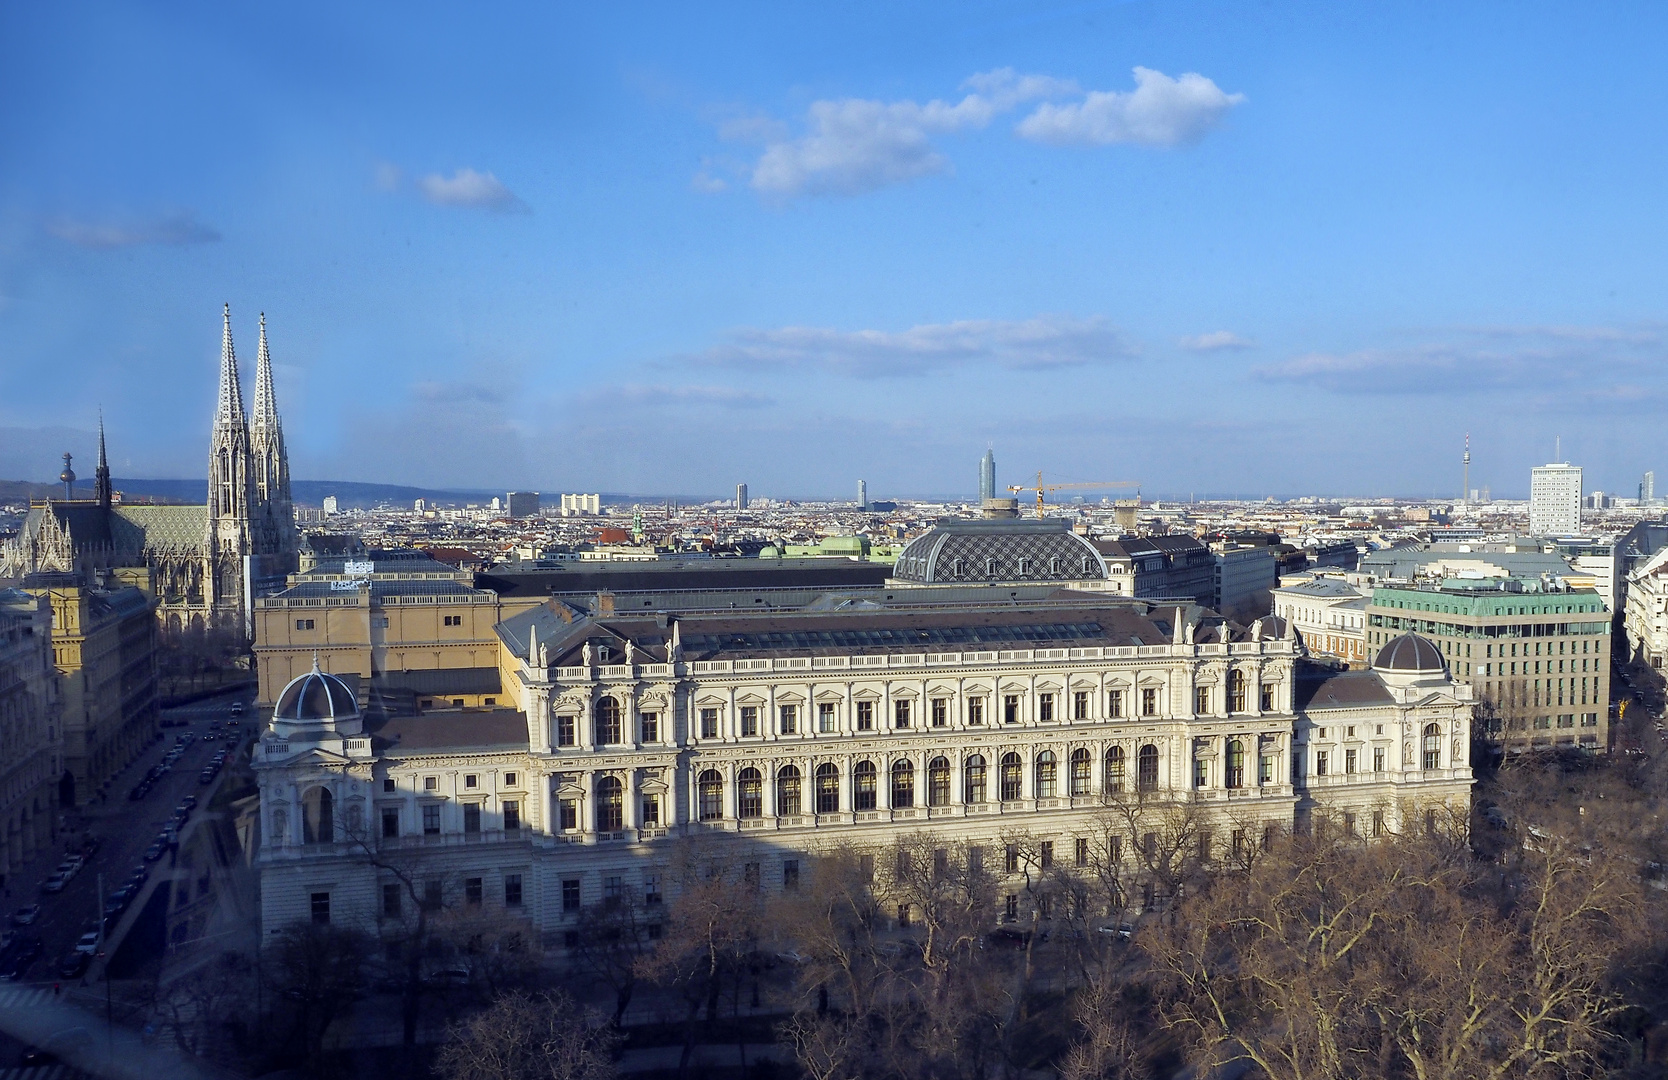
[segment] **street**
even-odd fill
[[[199,773],[220,748],[228,748],[228,761],[245,746],[254,726],[252,712],[238,718],[240,727],[227,729],[232,702],[242,699],[247,707],[250,693],[244,690],[163,711],[164,722],[186,725],[163,727],[159,738],[111,780],[105,793],[74,811],[62,811],[57,841],[17,868],[1,888],[7,930],[40,935],[45,949],[16,984],[0,984],[0,1009],[49,999],[60,981],[59,966],[85,931],[96,928],[103,911],[104,898],[128,881],[138,866],[148,867],[150,880],[165,879],[172,862],[172,850],[148,864],[142,854],[169,822],[175,807],[188,794],[200,800],[194,816],[206,808],[211,794],[228,773],[223,769],[212,785],[199,784]],[[47,894],[39,886],[89,834],[99,839],[99,848],[60,893]],[[176,744],[177,737],[188,732],[194,737],[174,765],[155,781],[144,800],[130,801],[129,792]],[[23,1048],[13,1040],[0,1038],[0,1070],[16,1063]],[[11,915],[24,906],[39,903],[41,912],[32,926],[12,927]],[[214,741],[204,741],[212,723],[218,727]]]

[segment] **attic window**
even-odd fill
[[[997,572],[997,560],[993,557],[987,557],[986,562],[986,570],[987,576],[995,576]]]
[[[598,654],[600,662],[605,663],[610,663],[610,648],[606,645],[601,645],[598,650]]]

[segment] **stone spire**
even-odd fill
[[[281,556],[284,570],[294,569],[293,562],[299,546],[299,538],[295,526],[287,455],[280,418],[277,412],[264,312],[261,316],[253,412],[249,428],[253,495],[255,502],[252,513],[256,520],[254,539],[256,554]]]
[[[208,494],[208,546],[219,556],[240,557],[250,553],[250,515],[252,490],[249,433],[242,402],[241,384],[232,338],[228,304],[225,309],[218,404],[211,439]],[[229,584],[224,583],[215,590],[216,595],[232,591]]]
[[[109,510],[113,500],[113,493],[110,470],[108,464],[102,410],[100,410],[99,421],[98,461],[95,473],[95,496],[100,507]]]

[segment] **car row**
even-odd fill
[[[21,980],[28,969],[44,952],[44,945],[40,935],[28,934],[16,936],[0,950],[0,981],[14,982]]]

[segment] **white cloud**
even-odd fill
[[[598,390],[584,397],[592,403],[604,400],[636,406],[695,405],[709,405],[734,408],[754,408],[774,404],[774,399],[756,392],[723,386],[650,384],[626,384]]]
[[[1191,351],[1206,352],[1250,349],[1256,344],[1251,340],[1226,330],[1221,330],[1202,334],[1184,337],[1179,340],[1182,347]]]
[[[1155,146],[1167,146],[1196,141],[1221,121],[1229,110],[1247,100],[1243,94],[1226,94],[1211,79],[1192,72],[1173,78],[1153,69],[1135,67],[1135,91],[1090,91],[1081,102],[1062,103],[1044,102],[1019,124],[1016,130],[1022,137],[1055,145],[1103,145],[1125,143]]]
[[[1007,68],[970,77],[963,85],[972,91],[955,103],[935,99],[924,103],[907,100],[891,102],[855,98],[813,101],[808,110],[805,135],[792,139],[752,119],[743,130],[770,139],[752,172],[751,183],[756,190],[776,197],[804,194],[855,194],[949,170],[949,161],[932,145],[931,136],[987,126],[992,118],[1028,99],[1075,91],[1075,84],[1042,76],[1022,76]]]
[[[490,172],[482,173],[470,168],[460,168],[449,179],[439,174],[431,174],[421,177],[417,182],[418,189],[427,200],[438,205],[480,208],[500,212],[529,212],[530,208]]]
[[[1136,351],[1104,317],[1081,319],[1051,315],[1020,321],[976,320],[921,325],[902,331],[845,331],[819,327],[747,328],[733,332],[728,341],[693,357],[698,363],[754,369],[821,368],[839,374],[862,378],[916,376],[947,368],[984,364],[1019,370],[1087,365],[1131,358]]]
[[[150,220],[123,224],[86,222],[65,218],[54,219],[45,224],[46,231],[58,239],[80,247],[92,249],[111,249],[151,244],[166,245],[181,245],[219,241],[222,235],[215,228],[197,221],[193,210],[172,212]]]

